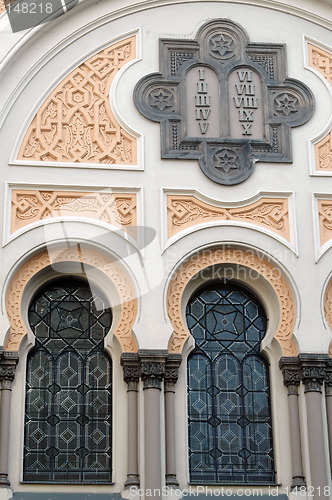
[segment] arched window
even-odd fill
[[[27,363],[24,456],[24,481],[33,482],[98,483],[111,482],[111,436],[112,414],[111,409],[112,395],[111,391],[112,371],[111,360],[104,350],[104,339],[111,326],[112,314],[102,293],[92,293],[87,282],[76,278],[67,277],[53,281],[42,288],[33,299],[29,308],[29,323],[36,338],[34,347],[29,353]]]
[[[189,426],[189,459],[190,479],[191,483],[274,483],[274,469],[268,363],[260,353],[260,344],[266,332],[266,316],[260,302],[247,289],[231,283],[218,283],[199,290],[189,301],[186,313],[188,327],[197,345],[188,358],[188,404]]]

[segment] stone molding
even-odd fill
[[[33,223],[54,217],[86,217],[99,220],[123,229],[137,225],[137,209],[136,194],[132,193],[117,193],[104,191],[100,192],[53,191],[49,190],[37,190],[13,189],[11,193],[11,233]]]
[[[221,207],[202,201],[193,195],[167,195],[167,215],[168,239],[181,231],[193,226],[207,222],[222,221],[237,221],[251,223],[272,231],[288,241],[290,241],[290,226],[288,202],[288,198],[274,198],[262,197],[257,201],[243,206],[235,207]]]
[[[295,324],[295,304],[293,296],[289,286],[279,270],[267,261],[260,258],[252,252],[240,249],[232,249],[224,248],[222,249],[212,249],[203,251],[193,256],[189,259],[177,269],[172,278],[169,285],[167,295],[167,312],[174,329],[174,331],[169,342],[169,352],[174,353],[181,353],[186,340],[190,335],[182,314],[181,306],[182,298],[185,289],[191,279],[204,269],[212,266],[226,263],[233,264],[253,269],[269,282],[276,294],[280,308],[280,320],[274,336],[280,345],[284,356],[297,356],[297,350],[293,338],[293,332]]]
[[[109,99],[110,88],[119,70],[136,57],[136,37],[132,36],[119,42],[115,43],[91,57],[74,69],[51,93],[44,102],[30,124],[21,145],[17,159],[32,162],[63,162],[96,164],[135,165],[137,161],[137,143],[136,138],[127,132],[117,121],[112,112]]]
[[[131,281],[123,269],[117,263],[112,261],[107,257],[94,250],[82,248],[78,246],[61,250],[57,249],[52,252],[45,251],[31,258],[22,264],[12,279],[8,287],[6,294],[6,309],[8,318],[10,325],[10,332],[6,340],[5,347],[5,351],[18,351],[21,342],[27,332],[22,316],[22,298],[24,290],[28,283],[37,273],[53,264],[61,262],[78,262],[95,268],[106,275],[112,282],[116,289],[120,299],[121,307],[120,317],[116,326],[113,331],[121,346],[122,351],[127,352],[137,352],[137,345],[132,332],[132,328],[137,314],[137,303],[135,291]]]

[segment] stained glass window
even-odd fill
[[[260,302],[246,289],[231,283],[220,283],[200,290],[189,301],[186,313],[188,327],[195,340],[196,347],[191,353],[188,360],[189,470],[191,483],[239,483],[264,484],[274,482],[274,466],[268,365],[267,361],[260,353],[260,344],[266,332],[266,316]]]
[[[33,299],[29,309],[29,323],[36,338],[34,349],[28,354],[27,367],[25,417],[24,464],[24,480],[29,482],[100,483],[111,481],[111,406],[112,396],[111,392],[112,370],[111,360],[104,350],[104,339],[111,326],[112,314],[102,293],[92,293],[87,282],[70,277],[53,281],[41,289]]]

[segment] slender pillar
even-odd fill
[[[166,455],[166,485],[170,487],[178,487],[179,485],[176,475],[176,452],[175,445],[176,441],[175,430],[175,385],[177,381],[179,368],[181,361],[181,355],[171,354],[167,358],[165,370],[164,395],[165,401],[165,433]]]
[[[165,362],[167,355],[167,351],[139,351],[139,356],[141,363],[141,376],[144,383],[143,389],[144,393],[144,423],[145,445],[145,495],[147,499],[160,499],[162,496],[162,475],[161,471],[162,467],[161,458],[161,425],[160,394],[162,386],[162,381],[165,371]]]
[[[299,361],[297,357],[282,357],[279,362],[279,366],[282,371],[284,384],[288,390],[289,419],[290,423],[290,440],[292,463],[292,476],[293,480],[290,488],[294,489],[305,486],[302,459],[301,441],[299,411],[298,398],[298,389],[301,379],[301,373]]]
[[[326,405],[328,433],[329,445],[330,465],[331,475],[332,477],[332,360],[330,359],[327,363],[326,367],[325,388]]]
[[[324,498],[324,487],[329,486],[330,482],[327,472],[324,433],[324,423],[322,405],[322,387],[326,373],[325,366],[328,357],[324,355],[306,354],[300,354],[299,358],[301,363],[302,371],[302,379],[305,389],[305,394],[307,411],[308,433],[308,437],[312,486],[314,487],[314,498]]]
[[[121,357],[121,363],[123,367],[124,375],[124,380],[128,385],[127,389],[128,407],[128,449],[127,479],[125,483],[125,488],[129,488],[135,486],[139,487],[140,484],[138,468],[138,396],[138,391],[137,387],[139,378],[139,363],[137,353],[123,353]]]
[[[0,413],[0,486],[7,487],[10,485],[8,477],[8,465],[9,443],[10,420],[11,400],[12,385],[14,378],[16,365],[18,361],[18,357],[17,353],[9,353],[3,352],[0,361],[0,384],[1,390]]]

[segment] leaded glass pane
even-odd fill
[[[189,466],[191,483],[274,483],[274,468],[268,366],[266,360],[260,353],[260,344],[266,332],[266,316],[260,303],[249,291],[234,284],[224,283],[204,288],[191,298],[186,311],[188,327],[195,340],[196,346],[190,355],[188,361]]]
[[[36,337],[35,347],[29,354],[27,364],[24,459],[24,480],[31,482],[102,483],[111,482],[111,393],[112,367],[110,359],[104,350],[104,339],[111,326],[112,314],[103,295],[92,294],[87,283],[78,279],[68,278],[55,281],[43,288],[34,298],[29,309],[29,320],[31,328]]]

